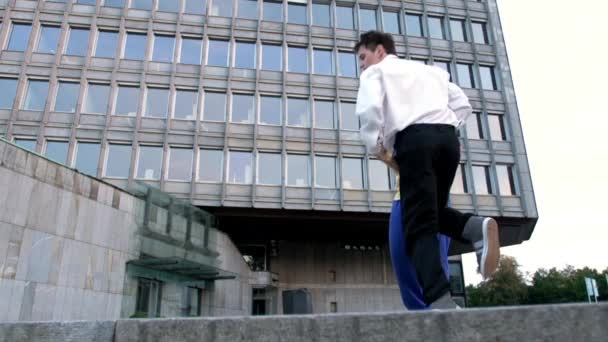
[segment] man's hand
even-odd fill
[[[392,156],[384,147],[381,143],[379,144],[378,153],[374,156],[376,156],[376,158],[382,161],[395,171],[398,173],[399,171],[399,167],[395,160],[394,160]]]

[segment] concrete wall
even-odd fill
[[[562,305],[441,311],[437,310],[409,313],[353,314],[292,316],[178,319],[140,320],[124,320],[105,322],[0,323],[0,341],[38,341],[60,342],[93,340],[98,342],[123,341],[192,341],[203,342],[274,341],[320,342],[405,341],[553,341],[557,342],[584,341],[605,341],[608,334],[608,304],[582,304],[578,305]]]
[[[211,248],[220,251],[220,268],[242,275],[236,279],[224,280],[219,280],[210,284],[210,291],[205,291],[207,296],[203,298],[203,313],[208,312],[207,316],[220,316],[247,315],[251,313],[252,289],[250,278],[252,277],[251,272],[238,249],[227,235],[216,230],[210,237]]]
[[[131,196],[105,184],[9,144],[0,141],[0,321],[33,320],[116,319],[120,316],[126,262],[137,257],[138,250],[136,234],[137,201]]]
[[[336,303],[337,312],[372,312],[404,309],[391,262],[388,245],[369,246],[364,250],[351,248],[347,249],[339,243],[325,242],[301,242],[279,241],[278,256],[271,257],[270,268],[272,272],[278,274],[278,282],[277,286],[279,290],[305,288],[310,291],[313,303],[313,313],[329,313],[332,301]],[[282,313],[282,297],[279,292],[278,301],[278,312]],[[461,257],[457,256],[450,259],[457,260]]]
[[[271,270],[279,275],[279,282],[278,286],[280,290],[302,288],[306,288],[311,292],[314,313],[330,313],[330,302],[336,302],[338,312],[361,312],[395,310],[403,309],[398,287],[393,273],[389,254],[386,248],[367,250],[353,249],[347,250],[338,243],[307,242],[309,243],[281,241],[279,245],[279,255],[270,259]],[[279,312],[282,312],[282,296],[279,296]],[[333,281],[333,272],[335,272],[335,281]]]
[[[143,201],[119,189],[0,140],[0,321],[59,320],[104,320],[130,316],[134,313],[137,290],[137,279],[125,273],[127,261],[139,258],[141,241],[137,233],[138,223],[142,222],[144,206]],[[212,281],[203,293],[203,315],[249,315],[251,304],[250,272],[240,253],[225,234],[212,229],[210,233],[210,249],[220,252],[219,268],[237,275],[237,279]],[[179,316],[184,286],[177,283],[165,283],[162,290],[161,315],[166,317]]]

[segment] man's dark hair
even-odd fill
[[[393,38],[391,34],[373,30],[361,34],[359,42],[355,45],[354,50],[355,53],[358,53],[359,48],[363,46],[364,47],[371,51],[374,51],[378,45],[382,45],[384,48],[387,54],[392,54],[396,55],[396,51],[395,44]]]

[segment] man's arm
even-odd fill
[[[469,102],[468,98],[461,88],[454,83],[450,82],[448,86],[448,94],[449,100],[448,105],[451,110],[455,113],[459,121],[459,126],[463,124],[472,112],[472,108]]]
[[[360,84],[357,98],[356,113],[361,119],[360,137],[368,150],[372,154],[376,154],[380,148],[378,147],[380,132],[384,124],[383,101],[385,95],[381,80],[380,69],[372,66],[361,74]]]

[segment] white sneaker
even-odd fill
[[[483,219],[481,226],[476,234],[476,238],[472,239],[473,247],[475,248],[478,264],[478,271],[482,276],[484,280],[491,276],[496,270],[498,266],[500,255],[500,247],[498,225],[495,219],[488,217]]]

